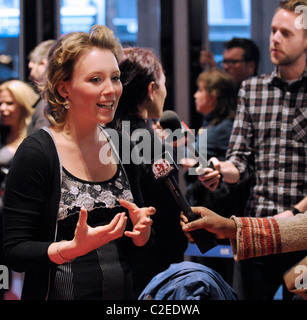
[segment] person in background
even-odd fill
[[[256,44],[251,39],[241,38],[234,38],[224,44],[223,60],[220,63],[223,69],[231,75],[234,79],[236,83],[238,91],[243,81],[253,76],[256,76],[258,72],[258,68],[260,57],[260,53],[258,48]]]
[[[232,77],[224,71],[215,68],[208,71],[203,72],[198,76],[197,83],[198,89],[194,95],[196,111],[203,116],[203,122],[195,140],[195,147],[204,158],[208,159],[215,156],[225,159],[228,146],[232,130],[235,113],[237,99],[236,86]],[[190,169],[196,165],[197,159],[188,148],[187,153],[188,158],[182,159],[181,163],[187,171],[184,174],[186,185],[186,198],[191,206],[204,206],[225,216],[229,216],[231,212],[238,212],[237,208],[241,203],[233,196],[237,193],[232,192],[232,186],[225,183],[220,183],[218,190],[212,191],[205,188],[197,178],[197,175],[188,174]],[[232,284],[232,277],[233,261],[216,258],[193,257],[194,260],[210,267],[219,272],[228,283]]]
[[[20,80],[10,80],[0,85],[0,109],[1,135],[0,156],[1,184],[5,179],[7,173],[8,173],[11,162],[18,147],[27,135],[27,125],[31,122],[33,111],[33,107],[39,98],[31,86]],[[1,188],[1,197],[3,196],[4,188]]]
[[[253,76],[256,76],[258,72],[258,67],[260,59],[260,53],[259,49],[253,40],[245,38],[236,38],[236,37],[224,43],[223,60],[217,63],[223,70],[227,72],[233,77],[238,91],[242,82],[247,79]],[[214,57],[211,52],[206,49],[206,47],[202,47],[200,54],[200,65],[204,71],[216,68],[216,64],[214,60]]]
[[[299,16],[295,11],[297,6],[302,5],[307,6],[307,1],[290,0],[281,2],[272,19],[270,41],[271,62],[277,67],[272,73],[244,81],[239,93],[237,114],[227,156],[227,162],[220,161],[216,158],[212,158],[216,171],[209,168],[199,178],[206,187],[213,190],[218,186],[221,173],[227,183],[236,183],[251,171],[255,174],[255,184],[252,190],[244,215],[252,217],[283,216],[290,216],[307,210],[307,155],[306,150],[307,122],[305,102],[307,83],[306,54],[307,50],[307,30],[296,28],[296,22]],[[270,256],[241,261],[235,264],[235,288],[241,299],[272,299],[278,287],[283,283],[282,278],[283,273],[306,253],[302,252]],[[284,291],[284,299],[292,298]]]
[[[232,39],[224,43],[223,61],[219,62],[218,64],[222,69],[233,77],[236,85],[236,93],[237,95],[243,81],[258,74],[258,68],[260,60],[260,53],[259,49],[253,40],[245,38],[232,38]],[[246,205],[250,195],[250,191],[254,184],[255,176],[250,170],[249,175],[245,175],[243,179],[235,186],[231,187],[231,196],[233,200],[231,203],[235,203],[235,206],[237,214],[244,215]],[[218,208],[217,206],[216,211],[228,215],[233,212],[233,207],[230,207],[228,213],[226,214],[223,208]],[[209,61],[209,69],[213,67],[212,56],[208,52],[206,61]],[[204,52],[202,56],[206,56]]]
[[[236,98],[236,87],[233,78],[227,73],[221,70],[215,69],[201,73],[198,77],[197,82],[198,90],[194,95],[196,111],[203,116],[203,123],[195,139],[195,147],[201,154],[204,157],[210,158],[215,157],[225,159],[232,130],[235,113],[237,99]],[[231,199],[225,202],[222,199],[228,198],[229,192],[227,184],[219,184],[220,190],[213,192],[203,187],[196,175],[189,175],[187,170],[185,175],[187,186],[187,199],[192,206],[197,206],[204,205],[210,209],[226,215],[232,210],[230,204]],[[193,167],[196,163],[196,159],[192,157],[191,152],[187,150],[188,158],[183,159],[181,164],[187,168]]]
[[[3,211],[3,197],[5,192],[6,178],[9,171],[12,160],[18,147],[27,135],[27,126],[31,120],[32,112],[33,114],[33,106],[39,98],[31,86],[19,80],[11,80],[1,84],[0,87],[0,265],[6,265],[3,253]],[[0,294],[3,299],[3,290],[0,288]]]
[[[143,129],[149,132],[152,145],[159,139],[152,129],[152,119],[159,119],[163,112],[164,104],[167,93],[166,91],[164,70],[161,63],[152,50],[145,48],[126,48],[124,51],[124,56],[119,66],[121,71],[121,78],[123,85],[123,94],[119,102],[115,117],[111,127],[121,130],[123,130],[123,121],[129,121],[130,127],[130,132],[125,133],[130,136],[136,129]],[[170,264],[183,261],[184,257],[184,253],[187,247],[187,240],[181,229],[180,222],[180,214],[181,210],[169,190],[164,183],[157,184],[153,179],[146,165],[143,163],[138,166],[140,172],[142,193],[144,200],[146,206],[150,204],[156,208],[156,214],[152,217],[153,221],[153,227],[155,234],[155,242],[150,251],[136,257],[133,263],[134,267],[134,274],[137,279],[138,285],[138,292],[140,293],[154,276],[160,272],[166,270]],[[142,273],[141,279],[139,276],[143,268],[147,271]]]
[[[122,55],[122,48],[110,29],[104,26],[94,26],[88,32],[75,32],[67,34],[56,42],[49,52],[43,96],[48,102],[47,114],[52,126],[41,129],[25,139],[18,149],[12,162],[4,200],[4,249],[7,266],[18,272],[25,272],[22,299],[41,300],[109,300],[134,299],[129,257],[132,252],[146,249],[152,240],[150,216],[156,212],[152,207],[138,209],[143,203],[140,190],[137,167],[133,163],[123,166],[117,156],[119,152],[111,142],[108,135],[101,125],[112,121],[122,92],[118,63]]]
[[[48,52],[51,46],[54,44],[55,40],[51,39],[42,42],[34,48],[31,52],[29,56],[29,62],[28,66],[30,70],[29,80],[32,82],[36,90],[39,92],[41,91],[41,85],[44,80],[44,75],[47,63]],[[34,105],[35,110],[33,115],[32,120],[28,127],[28,135],[30,135],[37,131],[42,127],[50,125],[50,123],[45,114],[45,111],[47,102],[40,98],[35,106]]]

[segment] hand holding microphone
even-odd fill
[[[179,187],[174,175],[178,170],[178,169],[174,161],[168,152],[164,152],[162,155],[152,161],[149,169],[155,181],[158,183],[162,181],[167,185],[177,203],[183,212],[184,215],[189,222],[195,221],[201,218],[200,216],[194,213],[185,197]],[[172,111],[165,111],[160,121],[161,127],[164,129],[169,129],[173,132],[179,129],[179,133],[181,132],[175,141],[177,145],[182,143],[183,140],[185,146],[189,137],[182,129],[181,123],[177,115]],[[204,229],[190,231],[190,234],[196,244],[201,252],[204,253],[216,246],[215,237],[213,234]],[[203,162],[207,166],[207,161],[197,151],[199,158],[199,162]],[[189,131],[189,129],[185,131]]]
[[[198,180],[207,188],[212,191],[216,190],[216,189],[221,181],[223,180],[223,176],[221,172],[221,166],[220,161],[216,158],[212,157],[209,161],[208,167],[207,168],[197,167],[196,171],[198,175]]]
[[[206,168],[207,164],[207,160],[199,151],[194,145],[192,148],[192,143],[195,142],[195,136],[191,129],[182,121],[181,122],[178,116],[173,110],[168,110],[163,112],[160,122],[161,127],[165,130],[170,130],[171,132],[176,134],[168,136],[166,139],[167,142],[172,143],[175,148],[182,147],[186,147],[190,152],[193,157],[194,158],[190,160],[195,160],[193,167],[201,166]],[[173,138],[171,142],[170,138]]]
[[[163,129],[168,129],[174,132],[180,130],[183,136],[173,142],[174,146],[176,147],[183,144],[188,148],[191,154],[195,154],[195,158],[186,158],[181,161],[182,165],[187,169],[192,167],[196,168],[197,166],[196,172],[199,176],[199,180],[201,181],[204,186],[213,191],[218,187],[219,183],[223,180],[223,176],[220,171],[221,166],[219,160],[216,158],[211,158],[208,164],[207,160],[201,154],[197,148],[191,148],[189,139],[195,141],[195,137],[192,131],[184,122],[180,121],[179,117],[176,112],[171,110],[163,111],[163,114],[160,120],[160,124]]]
[[[162,181],[167,185],[178,205],[182,210],[184,215],[187,219],[187,221],[191,222],[201,218],[200,216],[194,213],[187,201],[180,188],[174,176],[178,169],[172,158],[168,152],[164,152],[162,155],[152,161],[152,164],[149,165],[149,172],[151,172],[153,179],[158,183]],[[215,239],[213,234],[204,229],[200,229],[189,232],[201,252],[204,253],[216,246]]]

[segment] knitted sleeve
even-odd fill
[[[293,217],[285,218],[253,218],[243,217],[245,218],[232,217],[236,224],[237,228],[237,232],[236,239],[231,240],[234,258],[237,261],[254,257],[293,251],[306,250],[307,248],[307,234],[306,230],[307,226],[307,212],[304,214],[299,214]]]

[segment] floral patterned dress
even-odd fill
[[[91,252],[84,256],[79,257],[70,263],[65,263],[57,267],[51,278],[51,287],[48,300],[80,300],[85,299],[98,300],[102,299],[107,300],[129,299],[133,298],[132,287],[129,268],[128,264],[130,239],[123,237],[107,244]],[[97,183],[80,180],[72,175],[63,168],[62,173],[61,200],[59,205],[57,235],[57,241],[66,240],[71,240],[74,236],[75,229],[81,207],[84,207],[88,212],[88,224],[93,227],[105,225],[109,223],[117,213],[125,211],[120,205],[118,200],[123,199],[129,201],[133,201],[133,197],[122,166],[119,163],[116,175],[108,181]]]

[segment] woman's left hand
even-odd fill
[[[146,244],[150,236],[152,222],[151,215],[155,214],[156,210],[152,207],[148,207],[140,208],[135,204],[124,200],[119,200],[120,204],[124,207],[129,210],[129,215],[133,225],[133,231],[125,231],[125,235],[133,239],[134,243],[138,246],[142,246]]]

